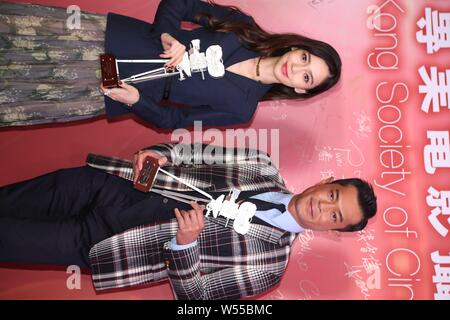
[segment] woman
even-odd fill
[[[204,126],[214,126],[238,124],[248,122],[252,117],[259,101],[273,99],[305,99],[316,95],[332,87],[340,78],[341,62],[336,51],[328,44],[293,34],[271,34],[264,31],[249,17],[236,8],[222,6],[197,0],[161,0],[153,24],[115,14],[109,14],[107,18],[104,44],[105,52],[114,54],[118,58],[134,59],[165,58],[170,60],[164,65],[172,68],[180,62],[192,39],[200,39],[201,52],[211,45],[220,45],[223,51],[223,60],[226,71],[224,77],[215,80],[206,73],[204,81],[201,74],[197,73],[183,81],[165,78],[131,85],[121,83],[119,88],[111,89],[99,88],[105,96],[105,109],[102,104],[99,94],[93,87],[98,78],[98,55],[101,51],[101,32],[106,20],[101,15],[83,14],[81,23],[89,31],[72,31],[67,39],[62,35],[56,36],[40,35],[37,27],[37,37],[43,37],[39,48],[46,53],[42,61],[37,60],[33,53],[31,67],[24,71],[23,65],[9,62],[2,69],[7,78],[16,79],[20,76],[31,77],[31,81],[23,82],[11,80],[0,97],[2,105],[1,120],[4,126],[69,121],[95,116],[104,113],[112,117],[132,112],[145,121],[161,128],[176,128],[192,126],[194,121],[203,121]],[[154,68],[144,64],[120,64],[120,72],[122,78]],[[51,19],[66,19],[67,15],[63,9],[32,6],[27,11],[19,10],[21,15],[44,10],[52,10]],[[51,54],[51,39],[70,41],[69,52]],[[189,31],[180,29],[181,20],[194,22],[203,27]],[[18,52],[22,43],[11,36],[7,47],[10,52]],[[41,68],[48,62],[53,68],[40,79],[33,70]],[[20,5],[0,4],[11,12]],[[10,30],[15,28],[13,23],[4,22]],[[49,43],[49,50],[44,46]],[[22,27],[26,20],[20,22]]]

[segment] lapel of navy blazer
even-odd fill
[[[200,235],[196,246],[183,250],[170,250],[166,245],[176,234],[178,227],[176,219],[160,223],[135,227],[105,240],[93,246],[89,253],[93,282],[97,290],[111,289],[156,282],[169,279],[177,299],[235,299],[259,294],[276,285],[281,279],[287,264],[291,246],[295,238],[295,234],[273,227],[253,223],[250,230],[246,235],[237,234],[232,228],[232,220],[225,227],[226,221],[220,217],[206,219],[204,229]],[[204,165],[211,162],[210,158],[205,159],[204,152],[206,145],[183,145],[161,144],[148,149],[167,157],[168,161],[164,169],[207,191],[229,191],[231,187],[237,187],[242,190],[252,190],[288,192],[281,177],[267,154],[250,149],[233,149],[218,147],[215,152],[216,160],[218,155],[225,161],[218,165]],[[90,154],[87,160],[88,165],[128,179],[132,179],[132,165],[130,161]],[[188,188],[167,176],[159,173],[154,184],[172,190],[188,191]]]

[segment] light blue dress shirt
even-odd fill
[[[257,217],[271,225],[284,230],[295,233],[299,233],[304,230],[296,221],[292,215],[287,210],[288,204],[294,195],[278,192],[266,192],[254,196],[250,198],[252,198],[278,204],[284,204],[286,207],[286,211],[283,213],[276,209],[272,209],[264,211],[256,211],[256,215]],[[196,245],[197,244],[197,240],[191,243],[184,245],[178,245],[176,242],[176,236],[169,243],[169,248],[172,250],[182,250],[187,249]]]
[[[257,211],[255,215],[259,218],[263,220],[271,225],[290,232],[295,233],[299,233],[304,230],[296,221],[292,215],[289,211],[287,211],[288,204],[294,195],[278,192],[267,192],[256,195],[250,198],[257,199],[278,204],[284,204],[287,210],[283,213],[276,209],[272,209],[264,211]]]

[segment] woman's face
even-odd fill
[[[296,49],[288,52],[279,58],[275,66],[274,72],[275,76],[281,84],[294,88],[297,93],[304,93],[309,89],[311,89],[325,81],[330,75],[329,68],[323,59],[311,54],[307,51],[302,49]]]

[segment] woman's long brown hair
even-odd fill
[[[310,53],[324,60],[328,67],[330,72],[330,77],[317,86],[309,90],[305,93],[296,93],[294,88],[288,87],[281,84],[274,84],[272,88],[267,93],[262,100],[288,99],[304,99],[312,97],[327,90],[336,84],[340,77],[341,71],[341,60],[335,49],[325,42],[315,40],[293,33],[271,33],[264,31],[250,16],[247,22],[241,19],[236,20],[232,17],[236,15],[246,15],[239,8],[232,6],[222,6],[229,10],[229,14],[226,18],[218,19],[210,14],[204,13],[200,14],[197,19],[206,19],[207,28],[211,29],[218,32],[231,32],[237,34],[242,44],[248,49],[259,53],[264,57],[270,57],[281,56],[293,48],[297,48],[306,50]],[[209,1],[211,5],[220,6],[212,1]]]

